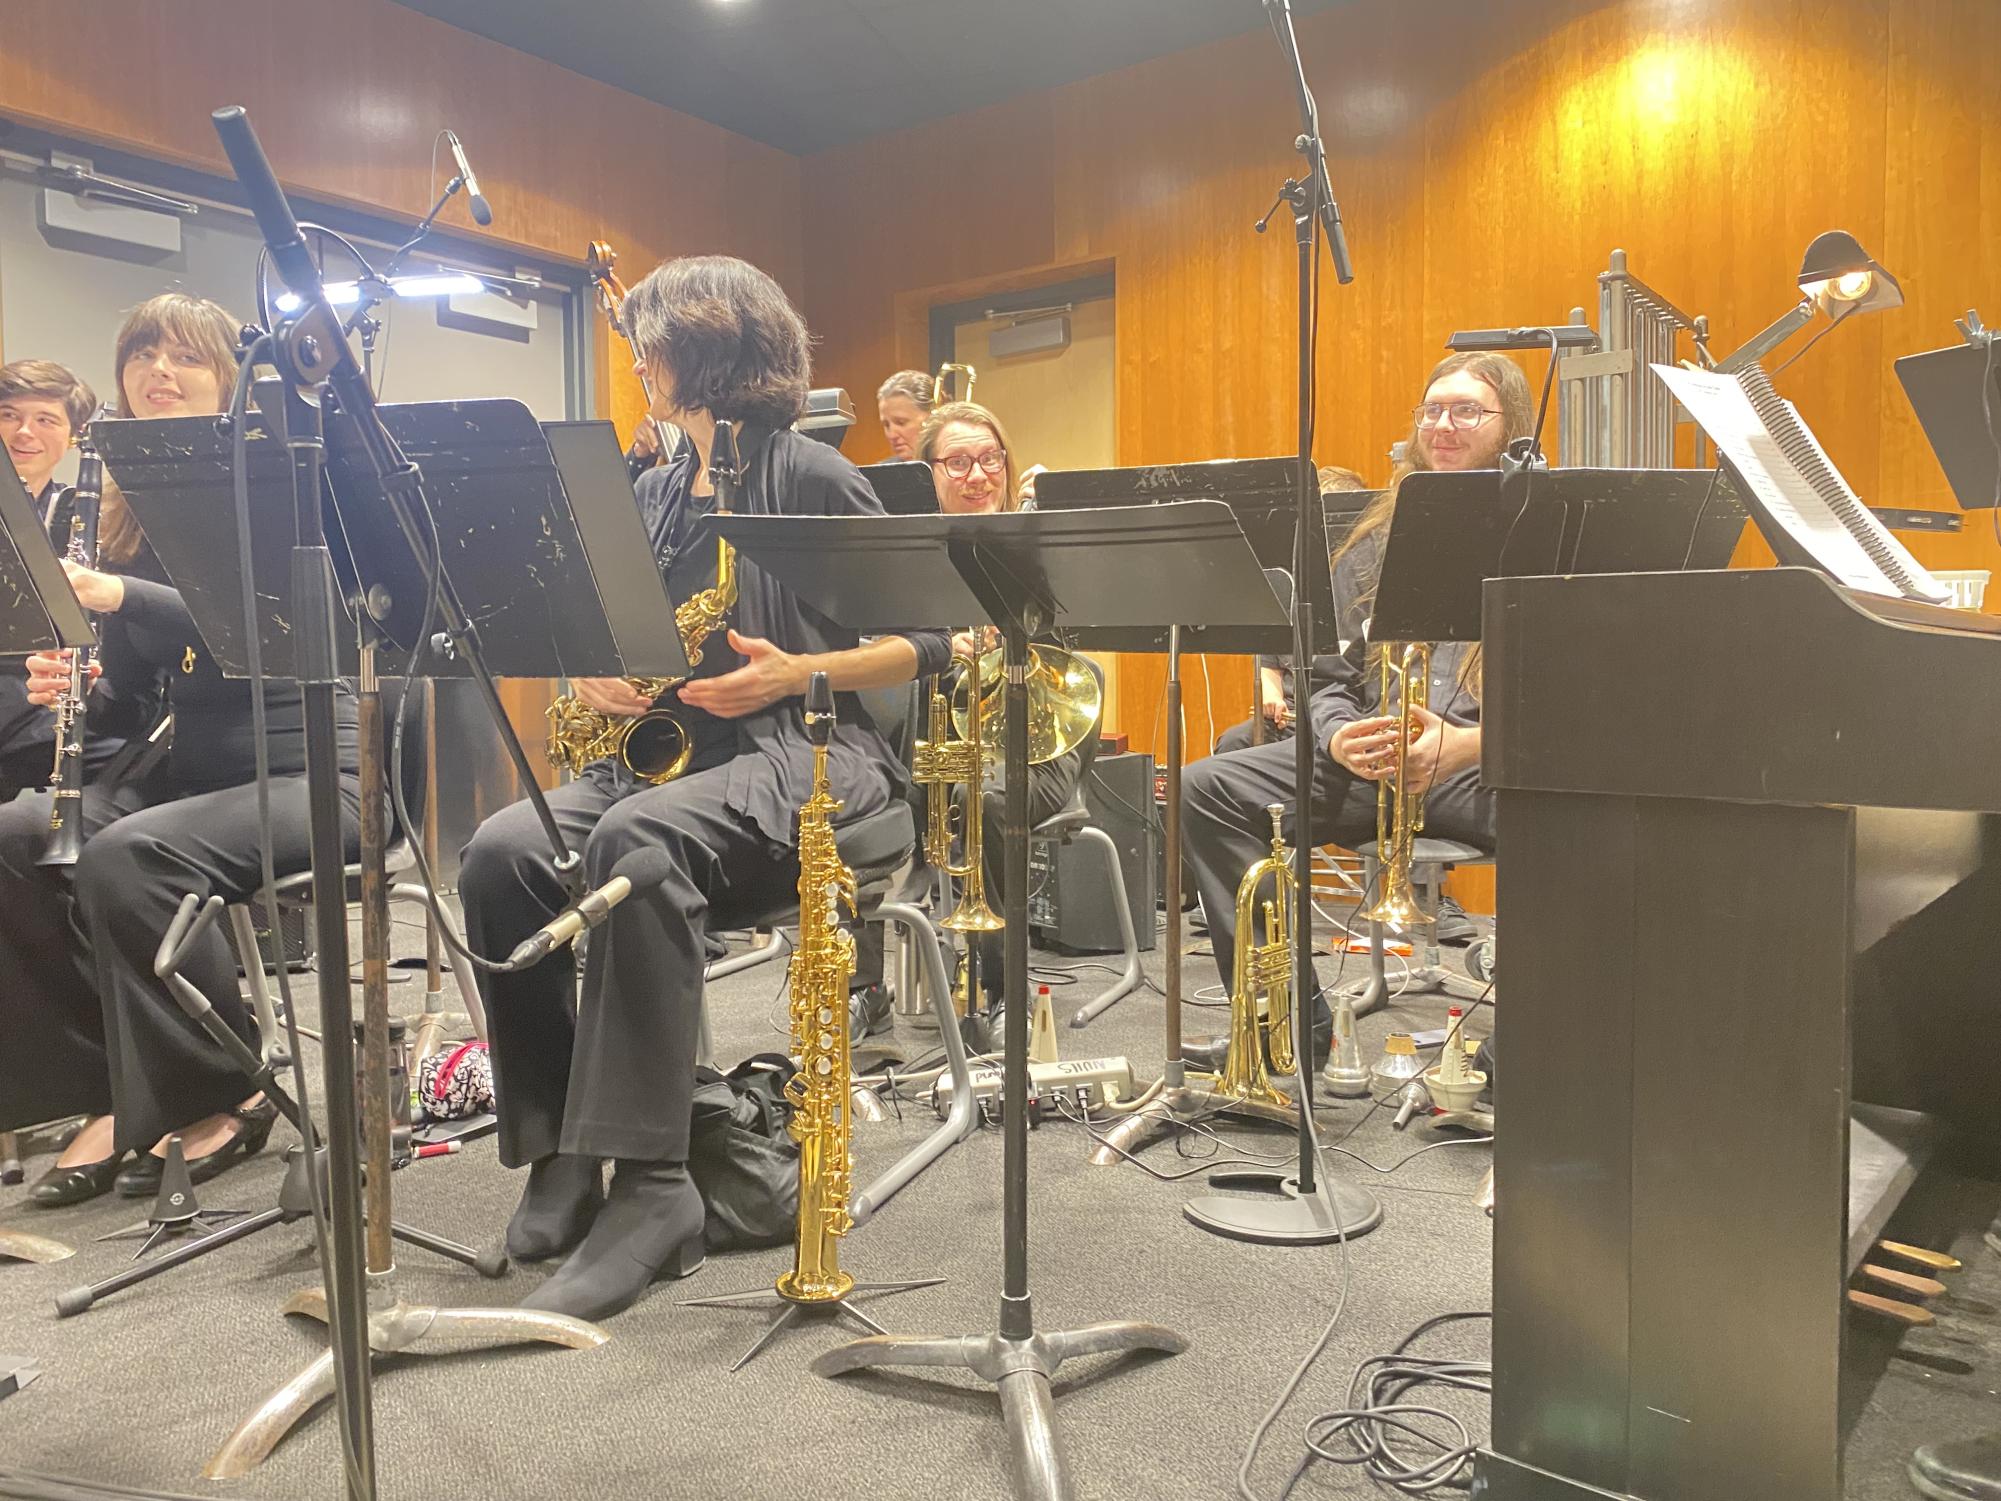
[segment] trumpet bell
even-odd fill
[[[1400,933],[1434,924],[1434,919],[1418,902],[1414,891],[1407,883],[1393,882],[1379,899],[1358,915],[1361,920],[1380,924],[1392,932]]]
[[[1029,764],[1043,764],[1065,755],[1096,732],[1102,709],[1102,689],[1096,672],[1082,656],[1057,648],[1039,646],[1030,648],[1026,680],[1029,702]],[[991,758],[999,760],[1004,709],[1004,671],[1001,651],[994,650],[980,657],[978,673],[982,703],[982,743]],[[963,683],[953,705],[953,727],[962,739],[969,734],[971,717]]]

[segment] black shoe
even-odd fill
[[[850,1042],[860,1042],[869,1036],[888,1031],[892,1028],[892,1001],[886,987],[879,981],[849,993]]]
[[[126,1153],[115,1152],[110,1156],[97,1162],[65,1167],[54,1167],[40,1177],[29,1191],[30,1201],[40,1208],[66,1207],[98,1197],[108,1192],[119,1175],[119,1167]]]
[[[555,1153],[530,1165],[528,1183],[506,1230],[505,1247],[511,1258],[518,1261],[539,1261],[569,1252],[581,1244],[605,1201],[600,1160]]]
[[[2001,1431],[1970,1439],[1923,1446],[1914,1453],[1908,1465],[1909,1478],[1920,1493],[1937,1501],[2001,1501]]]
[[[116,1176],[115,1184],[118,1195],[127,1198],[151,1198],[157,1195],[161,1184],[165,1158],[153,1155],[150,1151],[140,1150]]]
[[[685,1163],[618,1160],[606,1201],[580,1247],[521,1306],[595,1321],[612,1316],[635,1303],[658,1277],[684,1278],[700,1268],[705,1258],[703,1202]]]
[[[1448,945],[1463,945],[1471,943],[1480,937],[1480,931],[1459,904],[1449,896],[1442,896],[1436,916],[1433,935],[1438,943]]]
[[[1203,1039],[1191,1039],[1183,1044],[1181,1055],[1187,1066],[1212,1074],[1221,1074],[1227,1060],[1228,1040],[1227,1035]],[[1313,1072],[1317,1074],[1324,1068],[1331,1051],[1333,1021],[1331,1009],[1323,994],[1316,994],[1314,1001],[1314,1021],[1311,1039]],[[1271,1068],[1268,1038],[1266,1044],[1266,1066]]]
[[[207,1182],[229,1168],[261,1152],[268,1141],[279,1114],[276,1104],[267,1098],[254,1106],[230,1108],[226,1113],[234,1118],[235,1132],[223,1145],[204,1155],[187,1160],[190,1182],[196,1184]]]

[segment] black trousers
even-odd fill
[[[525,973],[479,977],[488,1016],[503,1163],[517,1167],[556,1153],[660,1161],[686,1160],[708,932],[756,925],[797,901],[797,851],[776,843],[724,804],[729,764],[651,787],[604,761],[548,796],[567,843],[582,850],[586,885],[601,885],[621,857],[643,846],[666,850],[674,870],[660,889],[622,904],[590,938],[579,1005],[574,955],[562,949]],[[478,953],[500,957],[564,907],[566,894],[533,807],[523,801],[486,820],[463,852],[460,885],[469,939]],[[751,775],[764,775],[761,761],[752,757]]]
[[[139,783],[86,787],[81,803],[84,843],[80,861],[67,871],[35,865],[46,846],[50,796],[38,793],[0,808],[0,1056],[0,1125],[16,1126],[78,1113],[115,1112],[117,1149],[145,1149],[170,1132],[233,1106],[252,1091],[242,1073],[181,1010],[152,972],[157,946],[184,895],[219,895],[231,903],[253,897],[260,882],[256,796],[253,784],[184,796],[163,773]],[[239,997],[237,961],[220,924],[210,931],[182,970],[238,1033],[251,1037],[253,1023]],[[305,870],[310,864],[308,807],[304,777],[275,778],[272,788],[273,854],[278,875]],[[359,850],[358,787],[348,778],[343,785],[344,832],[350,861]]]
[[[1213,752],[1217,756],[1252,747],[1253,718],[1228,727],[1218,735]],[[1294,730],[1290,726],[1280,731],[1267,725],[1266,744],[1281,741],[1290,743]]]
[[[1204,910],[1218,971],[1226,988],[1233,980],[1236,890],[1246,868],[1269,851],[1270,823],[1266,808],[1275,803],[1287,805],[1283,826],[1288,841],[1294,836],[1295,747],[1290,739],[1210,757],[1189,766],[1183,774],[1182,834],[1184,855]],[[1320,747],[1313,759],[1313,835],[1317,842],[1351,845],[1373,841],[1376,832],[1377,784],[1352,776]],[[1425,799],[1425,830],[1433,835],[1491,849],[1494,843],[1496,797],[1479,785],[1477,770],[1468,770],[1433,786]]]

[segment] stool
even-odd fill
[[[1494,854],[1453,840],[1419,837],[1414,841],[1410,881],[1421,910],[1435,917],[1438,910],[1444,873],[1452,867],[1494,864]],[[1397,995],[1440,994],[1471,1001],[1486,994],[1487,987],[1442,965],[1433,926],[1428,923],[1412,936],[1413,951],[1406,978]],[[1385,966],[1385,932],[1381,923],[1370,923],[1370,975],[1346,989],[1356,1018],[1367,1015],[1386,1005],[1390,995]],[[1374,894],[1379,887],[1380,869],[1377,845],[1373,841],[1355,847],[1363,859],[1366,874],[1365,889]]]

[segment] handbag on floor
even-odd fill
[[[706,1206],[705,1241],[710,1252],[790,1243],[795,1238],[798,1209],[799,1148],[789,1131],[793,1110],[783,1088],[796,1070],[789,1057],[763,1052],[749,1057],[725,1074],[708,1067],[697,1067],[688,1167]]]

